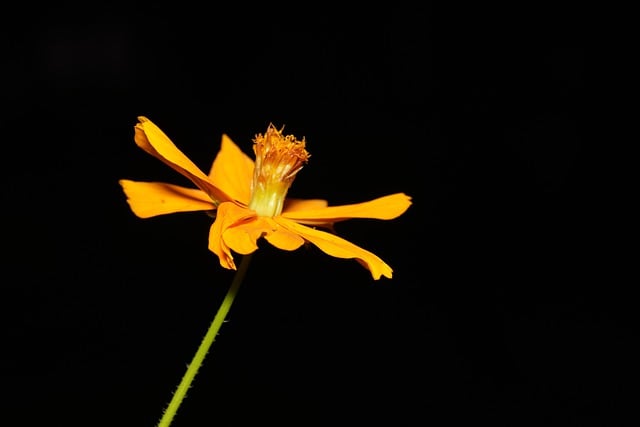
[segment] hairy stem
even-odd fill
[[[252,254],[243,256],[239,267],[235,274],[230,287],[199,347],[187,369],[170,402],[156,427],[169,427],[177,411],[193,381],[209,350],[217,335],[219,330],[227,315],[247,271]]]

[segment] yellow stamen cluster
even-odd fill
[[[265,134],[257,134],[253,141],[253,147],[256,158],[252,186],[252,194],[249,208],[257,212],[261,216],[272,217],[281,214],[286,195],[296,175],[306,163],[310,156],[305,147],[305,139],[298,140],[292,135],[283,135],[281,130],[277,130],[271,123]]]

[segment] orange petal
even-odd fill
[[[223,232],[222,236],[225,244],[236,252],[245,255],[253,252],[258,249],[257,241],[262,235],[268,231],[268,225],[258,217],[255,217],[248,221],[244,221],[234,226],[226,228]]]
[[[222,223],[223,222],[219,221],[217,216],[215,222],[211,225],[209,235],[209,242],[208,247],[212,252],[218,256],[220,264],[224,268],[236,270],[237,269],[233,259],[233,256],[229,247],[225,245],[221,237]]]
[[[354,218],[359,218],[382,219],[386,220],[396,218],[405,212],[411,204],[411,197],[403,193],[398,193],[378,198],[367,202],[346,205],[304,210],[284,211],[281,216],[303,224],[317,225],[336,222]]]
[[[327,200],[319,199],[305,199],[287,198],[284,203],[283,212],[291,212],[309,210],[313,210],[327,207],[328,205]]]
[[[145,117],[138,117],[139,122],[135,127],[135,141],[138,146],[189,179],[200,189],[210,196],[214,203],[218,204],[224,201],[228,201],[232,200],[226,193],[212,184],[209,179],[189,158],[184,155],[162,131],[155,124]]]
[[[282,217],[276,217],[275,219],[279,224],[300,236],[310,242],[329,255],[339,258],[353,258],[370,271],[374,279],[377,280],[382,276],[392,278],[392,268],[374,254],[363,249],[341,238],[329,233],[311,228]]]
[[[254,161],[240,150],[240,148],[226,135],[222,135],[221,147],[212,165],[209,175],[212,183],[219,188],[223,189],[231,197],[246,205],[249,203],[251,195],[251,189],[254,165]]]
[[[248,222],[257,217],[255,212],[237,205],[235,203],[225,202],[218,206],[216,218],[210,229],[209,238],[209,249],[219,257],[220,263],[224,268],[232,269],[236,269],[231,248],[226,242],[224,238],[225,233],[230,227]]]
[[[192,189],[170,184],[158,182],[139,182],[123,179],[119,181],[127,197],[127,201],[135,215],[141,218],[147,218],[159,215],[181,212],[212,210],[216,208],[209,197],[202,191],[198,189]]]
[[[274,246],[280,249],[290,251],[297,249],[304,244],[305,240],[301,236],[294,232],[293,232],[286,228],[279,225],[276,220],[269,218],[262,219],[270,224],[270,230],[263,236],[267,241]]]
[[[248,254],[253,252],[258,249],[257,240],[263,237],[274,246],[280,249],[292,251],[298,248],[304,243],[304,239],[296,234],[281,226],[271,218],[260,217],[256,217],[235,224],[225,229],[222,235],[225,244],[234,251],[241,254]]]

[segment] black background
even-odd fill
[[[593,151],[586,142],[592,130],[588,112],[592,94],[586,76],[592,50],[587,19],[575,10],[439,6],[343,8],[315,3],[286,8],[269,5],[206,6],[187,2],[138,4],[68,4],[32,9],[28,4],[3,15],[1,117],[4,241],[2,300],[2,412],[12,425],[153,426],[159,419],[233,277],[206,248],[209,218],[196,212],[141,220],[133,215],[117,182],[120,178],[186,183],[185,179],[135,146],[132,131],[138,115],[148,116],[201,168],[207,171],[225,132],[250,154],[251,138],[272,122],[305,139],[312,157],[289,191],[291,196],[328,199],[331,204],[353,203],[400,191],[413,196],[413,206],[394,221],[355,220],[339,224],[338,234],[378,254],[394,268],[394,279],[375,281],[356,261],[333,259],[312,247],[287,254],[261,243],[233,308],[173,425],[456,425],[475,421],[511,425],[613,425],[621,412],[631,334],[608,244],[605,186],[601,176],[603,150]]]

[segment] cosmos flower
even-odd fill
[[[279,249],[290,251],[297,249],[305,243],[311,243],[330,256],[356,260],[371,272],[373,278],[392,277],[392,268],[376,255],[336,235],[332,226],[337,222],[357,218],[365,218],[387,220],[396,218],[405,212],[411,204],[411,198],[402,192],[359,203],[329,207],[327,200],[287,198],[287,193],[296,175],[307,162],[310,156],[305,147],[305,139],[299,140],[269,124],[265,134],[257,134],[253,140],[254,162],[226,135],[222,136],[221,147],[207,175],[202,171],[174,145],[170,139],[152,122],[145,117],[139,117],[135,129],[135,141],[137,145],[193,182],[197,188],[190,188],[162,182],[141,182],[124,179],[119,181],[127,197],[127,202],[136,216],[143,218],[180,212],[203,211],[215,213],[215,219],[210,228],[208,248],[218,257],[222,267],[235,270],[234,253],[245,255],[258,250],[258,240],[262,238]]]

